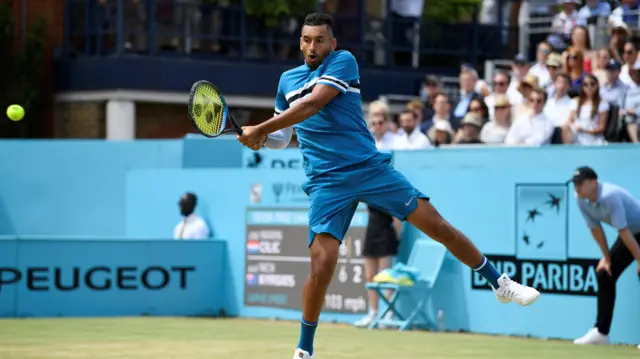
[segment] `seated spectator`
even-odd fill
[[[517,118],[511,127],[505,139],[505,143],[509,145],[543,145],[549,143],[554,129],[552,121],[547,118],[543,111],[546,100],[546,92],[540,88],[534,88],[528,99],[531,110]]]
[[[475,113],[469,112],[464,118],[461,123],[461,130],[462,135],[453,143],[460,144],[483,144],[480,140],[480,132],[485,122]]]
[[[430,140],[434,143],[436,147],[452,144],[455,134],[452,128],[450,123],[447,121],[436,121],[429,131],[429,136]]]
[[[552,28],[558,35],[562,37],[567,41],[570,39],[570,34],[574,27],[578,25],[579,19],[579,14],[576,8],[581,5],[580,0],[559,0],[559,3],[562,4],[562,9],[554,18],[552,22]]]
[[[597,63],[596,67],[592,72],[596,77],[600,83],[605,84],[607,77],[607,72],[606,67],[610,60],[615,59],[613,52],[610,48],[603,48],[598,51],[597,56]]]
[[[570,84],[570,76],[564,73],[560,73],[555,77],[556,90],[553,96],[548,98],[544,110],[544,112],[547,117],[554,125],[554,137],[557,140],[552,142],[562,143],[561,138],[561,128],[566,123],[569,118],[572,100],[567,94]]]
[[[622,56],[624,44],[628,41],[632,34],[630,30],[627,25],[623,22],[616,23],[612,23],[608,32],[609,37],[610,35],[609,44],[609,49],[611,50],[613,57],[622,63],[624,63]]]
[[[472,114],[481,121],[483,125],[489,121],[489,111],[487,106],[482,99],[474,99],[470,104],[468,114]],[[458,143],[464,138],[465,134],[461,121],[461,125],[456,134],[454,141],[454,143]]]
[[[619,78],[621,68],[621,64],[617,60],[611,59],[605,66],[605,80],[600,88],[600,95],[602,99],[606,101],[611,105],[621,106],[623,100],[625,96],[628,86],[623,83]]]
[[[427,75],[424,80],[420,93],[420,97],[423,102],[425,106],[424,120],[430,119],[433,115],[433,109],[436,95],[441,92],[442,88],[442,84],[437,76]]]
[[[419,99],[414,99],[407,103],[406,109],[414,112],[415,113],[418,125],[418,128],[422,128],[421,127],[424,121],[425,108],[425,104]]]
[[[463,69],[459,75],[460,95],[458,103],[454,105],[453,117],[457,119],[462,119],[468,111],[471,101],[475,99],[482,99],[482,97],[479,93],[475,92],[475,88],[478,77],[476,70],[467,69]]]
[[[620,110],[620,114],[627,125],[627,129],[630,140],[636,144],[638,141],[638,124],[640,124],[640,61],[637,61],[635,65],[631,69],[631,78],[633,82],[628,88]]]
[[[630,76],[630,70],[635,64],[638,58],[638,52],[635,43],[631,41],[627,41],[623,47],[623,53],[622,55],[623,63],[619,77],[622,82],[629,86],[633,85],[633,81]]]
[[[397,134],[394,140],[393,150],[409,150],[422,149],[431,147],[431,143],[425,134],[423,134],[417,126],[417,118],[415,112],[409,110],[405,110],[399,115],[400,121],[400,125],[403,130],[403,134]]]
[[[528,73],[534,75],[538,78],[539,85],[544,88],[551,82],[550,74],[547,68],[547,62],[552,51],[550,44],[544,41],[538,44],[536,55],[537,61],[529,70]]]
[[[609,104],[600,97],[598,80],[592,75],[586,75],[579,96],[572,100],[571,109],[569,119],[563,127],[563,142],[566,144],[576,143],[582,145],[601,145],[605,144],[604,132],[606,128],[609,108]]]
[[[511,79],[510,75],[507,72],[499,70],[495,74],[493,78],[493,93],[485,97],[484,101],[489,110],[489,118],[493,118],[494,114],[493,112],[495,104],[495,97],[502,95],[506,95]]]
[[[386,103],[378,100],[370,103],[368,109],[368,122],[378,149],[392,149],[396,136],[389,128],[389,109]]]
[[[478,77],[477,75],[474,91],[484,97],[489,95],[491,93],[489,85],[483,80]],[[465,63],[461,65],[461,71],[470,70],[471,70],[477,74],[477,71],[472,64],[466,63]]]
[[[624,23],[630,28],[636,29],[639,27],[638,16],[639,4],[638,0],[621,0],[620,5],[613,10],[608,20],[610,24]]]
[[[494,115],[489,122],[484,125],[480,133],[480,139],[483,143],[492,144],[503,144],[511,125],[511,106],[507,96],[503,94],[496,96],[494,106]]]
[[[562,65],[562,58],[560,54],[552,53],[549,57],[546,63],[549,74],[551,80],[545,88],[548,97],[552,97],[555,92],[555,82],[556,76],[560,73]]]
[[[586,0],[584,6],[578,11],[579,21],[579,25],[586,25],[593,22],[592,18],[599,17],[608,17],[611,13],[611,8],[610,4],[606,1],[598,0]]]
[[[448,98],[445,93],[440,93],[435,96],[434,103],[434,114],[432,118],[428,120],[423,121],[421,128],[422,133],[429,133],[431,127],[441,121],[447,122],[448,126],[454,128],[459,128],[459,122],[451,123],[451,106]],[[432,137],[428,137],[433,141]]]
[[[564,63],[564,72],[568,74],[571,78],[571,84],[569,92],[570,97],[576,96],[580,91],[581,85],[586,73],[584,69],[584,57],[582,51],[571,47],[567,51],[566,60]]]
[[[512,66],[512,75],[509,87],[507,91],[507,96],[509,97],[510,103],[514,106],[518,105],[525,102],[520,91],[518,90],[522,81],[524,81],[529,69],[529,64],[527,58],[524,54],[519,53],[515,56],[513,65]]]
[[[575,26],[571,33],[570,49],[578,50],[581,51],[583,58],[583,68],[586,73],[591,73],[592,68],[597,60],[597,56],[596,52],[592,50],[591,45],[588,29],[583,26]]]
[[[537,76],[536,78],[534,75],[529,74],[520,85],[518,89],[521,94],[523,98],[528,99],[530,95],[534,89],[539,88]],[[513,108],[513,118],[517,119],[524,114],[529,112],[531,108],[528,100],[519,104]]]
[[[174,228],[174,239],[179,240],[202,240],[210,237],[210,231],[205,221],[194,212],[197,204],[197,197],[194,193],[188,192],[181,197],[179,204],[180,212],[184,219]]]

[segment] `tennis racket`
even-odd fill
[[[225,100],[222,94],[214,85],[206,81],[203,80],[195,82],[191,88],[188,108],[189,115],[198,132],[207,137],[213,138],[228,133],[235,133],[241,136],[243,131],[230,114]]]

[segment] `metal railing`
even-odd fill
[[[298,40],[304,14],[318,9],[305,9],[267,24],[264,18],[247,14],[243,0],[229,1],[223,5],[204,2],[200,0],[67,0],[65,19],[65,42],[62,53],[69,56],[122,56],[130,54],[140,55],[221,58],[236,61],[299,61]],[[393,16],[373,16],[367,13],[365,0],[353,0],[359,3],[357,11],[342,11],[333,15],[340,48],[350,49],[363,65],[417,68],[431,66],[450,67],[452,63],[469,62],[479,64],[483,59],[501,57],[504,43],[503,34],[507,25],[502,21],[495,24],[479,24],[480,5],[476,4],[469,5],[470,19],[462,23],[437,22],[423,19],[419,21]],[[386,1],[386,14],[392,14],[390,1]]]

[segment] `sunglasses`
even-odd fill
[[[575,55],[569,55],[568,58],[570,60],[576,60],[579,58]]]
[[[510,107],[506,106],[494,106],[494,109],[497,110],[507,109]]]
[[[594,82],[583,82],[583,87],[588,88],[592,87],[596,87],[598,85]]]
[[[546,54],[550,54],[551,52],[551,50],[550,49],[542,48],[543,49],[538,49],[539,52]]]
[[[547,68],[550,69],[555,70],[559,69],[559,66],[553,66],[547,65]]]
[[[531,102],[529,103],[536,104],[542,104],[544,102],[543,99],[539,98],[532,98],[528,100]]]
[[[507,84],[507,82],[499,81],[498,82],[494,82],[494,86],[506,86]]]
[[[384,122],[382,121],[373,121],[372,124],[374,126],[380,126],[384,124]]]
[[[481,111],[484,110],[480,107],[470,107],[469,110],[471,112]]]

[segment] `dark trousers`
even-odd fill
[[[610,253],[611,262],[610,266],[611,272],[611,276],[605,271],[601,271],[597,272],[598,283],[599,287],[598,294],[598,311],[596,325],[600,333],[608,335],[611,327],[616,295],[616,283],[619,277],[630,264],[634,262],[634,257],[619,236],[611,248]],[[634,235],[636,240],[640,245],[640,232]]]

